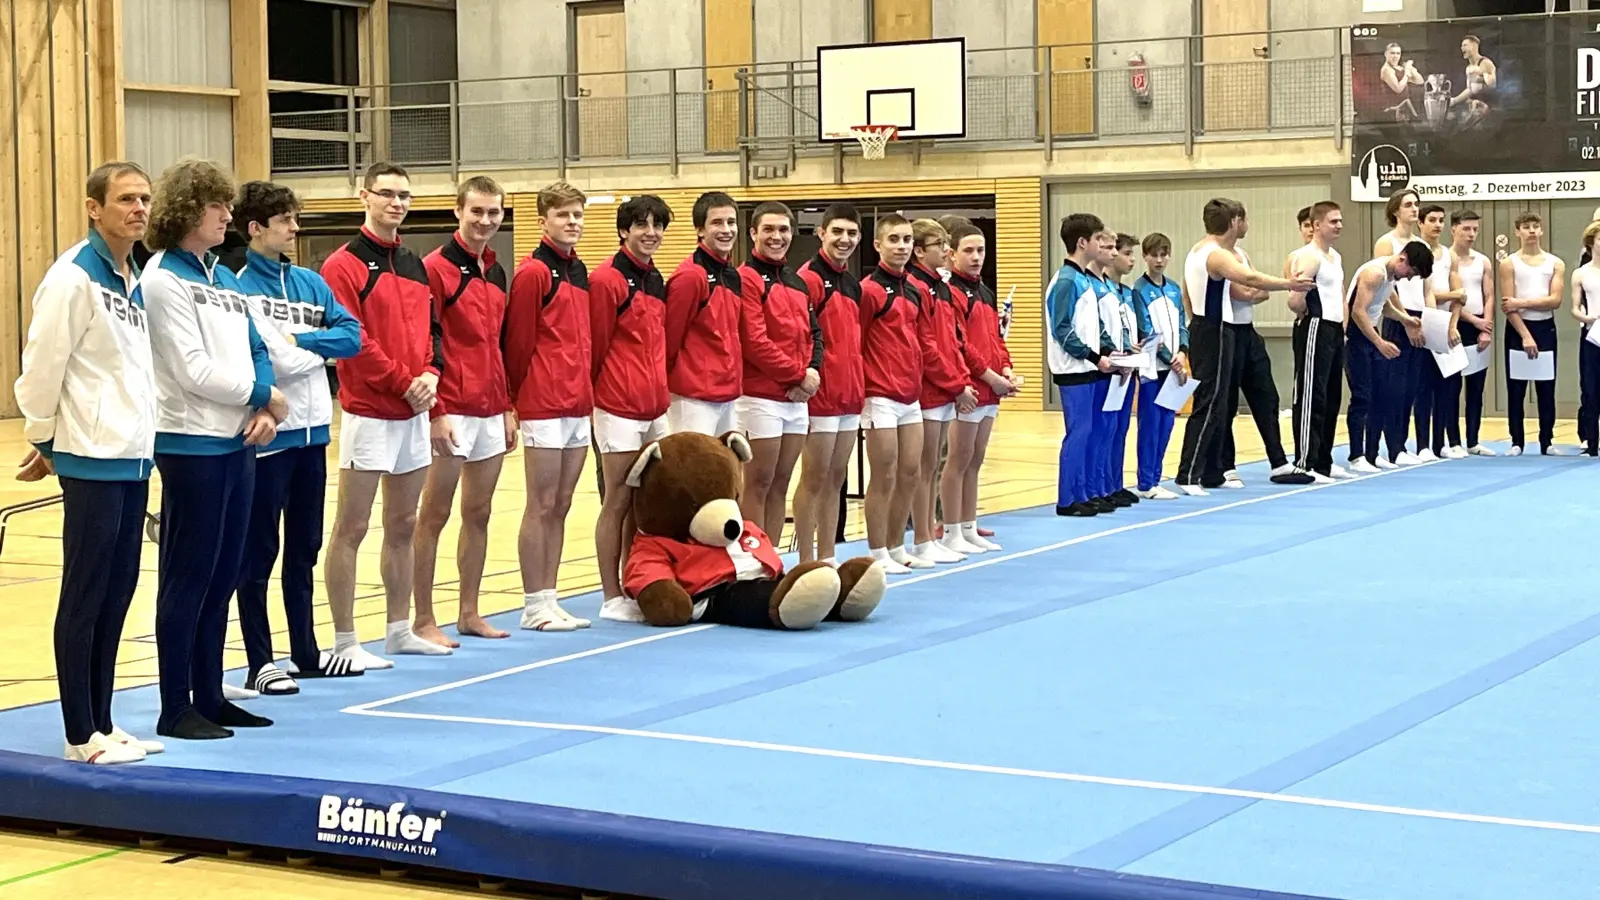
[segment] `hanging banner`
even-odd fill
[[[1584,30],[1575,17],[1547,17],[1503,20],[1466,20],[1354,26],[1351,33],[1351,94],[1354,109],[1351,166],[1352,200],[1380,203],[1402,188],[1415,189],[1424,200],[1600,198],[1600,34]]]

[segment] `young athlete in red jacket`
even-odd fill
[[[917,326],[924,293],[905,273],[914,249],[911,223],[896,213],[877,220],[875,246],[881,262],[862,282],[859,310],[864,371],[865,399],[861,420],[871,472],[866,493],[865,507],[870,554],[882,563],[887,574],[906,574],[913,560],[904,547],[904,533],[921,461],[923,430],[920,397],[923,361]],[[930,566],[917,560],[918,567]]]
[[[590,279],[591,374],[595,390],[594,435],[601,460],[604,496],[594,535],[602,585],[601,619],[644,622],[636,601],[622,592],[621,562],[635,529],[628,525],[629,492],[623,489],[628,471],[641,448],[668,435],[669,394],[666,358],[666,283],[653,260],[672,218],[670,207],[656,195],[634,196],[617,207],[616,227],[621,247],[610,260],[596,268]]]
[[[490,638],[508,638],[508,634],[490,625],[479,612],[479,592],[487,554],[488,522],[504,456],[514,445],[516,428],[511,415],[500,343],[508,293],[508,276],[489,245],[505,220],[504,191],[493,179],[477,175],[459,188],[455,213],[460,225],[449,241],[423,259],[446,354],[451,361],[440,381],[437,402],[432,410],[431,440],[434,456],[422,496],[415,541],[414,632],[423,639],[450,649],[460,645],[441,631],[433,611],[433,592],[440,536],[450,518],[458,484],[461,489],[462,520],[456,553],[459,593],[458,634]]]
[[[861,237],[859,215],[853,205],[841,203],[826,208],[818,233],[822,244],[821,251],[798,271],[807,286],[811,305],[822,333],[823,353],[819,391],[809,400],[809,434],[802,457],[800,481],[794,501],[794,516],[800,562],[820,559],[833,564],[840,509],[840,496],[855,445],[865,396],[860,317],[861,283],[847,268]]]
[[[509,392],[524,446],[526,501],[517,545],[525,596],[522,629],[564,632],[589,626],[588,620],[569,615],[558,603],[557,584],[567,514],[590,447],[592,402],[589,273],[575,251],[583,232],[586,195],[571,184],[556,182],[539,191],[536,206],[544,227],[541,243],[518,267],[512,284],[503,333],[505,364]]]
[[[958,415],[948,434],[948,455],[940,486],[945,522],[941,544],[955,553],[968,554],[1002,549],[979,534],[977,522],[978,479],[997,413],[1000,398],[1015,392],[1021,381],[1012,371],[1011,362],[1001,330],[995,293],[981,280],[986,254],[985,234],[971,224],[958,225],[949,235],[954,250],[949,285],[961,322],[966,344],[971,387],[977,392],[977,408]]]
[[[735,405],[742,392],[743,360],[740,343],[742,280],[730,257],[737,239],[738,213],[735,201],[723,192],[707,192],[698,198],[691,213],[700,242],[693,254],[680,264],[667,283],[666,356],[670,397],[669,429],[673,432],[691,431],[719,437],[738,428]]]
[[[805,443],[809,417],[808,402],[819,388],[823,346],[804,280],[784,264],[793,236],[793,214],[784,204],[768,202],[755,208],[750,233],[753,248],[750,260],[739,269],[742,280],[741,350],[743,357],[743,392],[736,405],[739,428],[746,434],[754,457],[744,467],[744,484],[740,503],[744,516],[781,544],[791,475]]]

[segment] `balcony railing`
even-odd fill
[[[472,169],[642,162],[669,163],[724,157],[775,161],[835,150],[819,141],[815,61],[755,64],[735,71],[693,68],[407,84],[274,91],[273,168],[277,174],[345,172],[353,180],[369,162],[384,158],[417,168]],[[1316,29],[1251,36],[1209,36],[1084,45],[976,50],[968,53],[966,138],[937,141],[937,148],[1054,148],[1085,143],[1182,142],[1188,148],[1206,137],[1322,133],[1341,142],[1351,117],[1347,75],[1348,29]],[[1134,97],[1128,57],[1137,52],[1147,62],[1150,90],[1147,102]],[[1225,41],[1234,49],[1248,44],[1249,58],[1217,61]]]

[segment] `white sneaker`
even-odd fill
[[[1347,479],[1355,477],[1354,473],[1344,468],[1337,465],[1330,465],[1330,469],[1329,473],[1333,479]]]
[[[68,761],[88,763],[92,765],[112,765],[142,761],[147,754],[136,746],[117,742],[103,734],[97,732],[92,734],[87,743],[80,745],[66,745],[64,757]]]
[[[1387,457],[1379,456],[1374,462],[1377,468],[1383,470],[1392,470],[1400,468],[1397,462],[1389,460]]]
[[[1542,450],[1542,455],[1559,457],[1570,455],[1568,451],[1558,446],[1552,445],[1546,450]]]
[[[1186,495],[1196,497],[1210,496],[1208,492],[1198,484],[1178,484],[1179,489]]]
[[[1467,448],[1466,453],[1469,455],[1489,457],[1493,457],[1498,455],[1495,451],[1480,444]]]
[[[1455,445],[1448,448],[1446,452],[1446,458],[1453,460],[1458,460],[1467,458],[1468,454],[1466,450],[1459,445]]]
[[[1236,470],[1229,469],[1224,474],[1224,481],[1223,488],[1232,489],[1241,489],[1245,487],[1245,483],[1240,478]]]
[[[619,596],[605,599],[600,609],[599,617],[604,620],[634,623],[642,623],[646,621],[636,599],[625,596]]]
[[[226,683],[223,684],[223,693],[225,700],[231,701],[248,700],[258,699],[259,693],[258,691]]]
[[[1335,483],[1335,478],[1312,471],[1308,473],[1312,476],[1312,483],[1320,485],[1327,484],[1331,484]]]
[[[1417,459],[1422,462],[1432,462],[1439,461],[1440,457],[1436,455],[1431,448],[1426,448],[1416,455]]]
[[[1363,475],[1374,474],[1382,470],[1372,462],[1364,458],[1359,458],[1350,464],[1350,472]]]
[[[961,562],[966,559],[965,555],[954,551],[937,541],[931,541],[915,546],[914,555],[937,564],[948,564]]]
[[[1523,448],[1518,446],[1513,446],[1507,451],[1506,455],[1509,457],[1516,457],[1522,455]]]
[[[164,744],[157,741],[139,739],[129,734],[119,727],[114,727],[108,736],[111,740],[121,744],[134,747],[142,751],[145,755],[158,754],[164,752]]]
[[[1421,464],[1423,460],[1407,451],[1403,451],[1392,461],[1399,466],[1411,466]]]
[[[1136,492],[1144,499],[1153,500],[1174,500],[1179,499],[1180,495],[1162,486],[1158,485],[1147,491],[1140,491]]]

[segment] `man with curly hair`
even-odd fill
[[[224,243],[236,190],[230,176],[214,162],[189,158],[170,165],[157,184],[146,243],[154,252],[136,290],[150,317],[158,405],[155,459],[163,484],[156,623],[161,703],[157,733],[181,739],[230,738],[233,727],[264,727],[272,723],[236,706],[223,695],[223,653],[229,599],[237,587],[254,485],[256,448],[270,444],[288,413],[287,400],[277,387],[267,342],[257,328],[245,292],[232,272],[219,264],[212,250]]]
[[[29,483],[56,474],[63,494],[62,575],[54,633],[56,671],[66,735],[65,759],[97,765],[135,762],[164,749],[160,742],[138,740],[111,723],[115,661],[126,615],[138,582],[143,523],[153,462],[156,420],[155,387],[146,314],[134,295],[139,269],[130,257],[133,245],[145,234],[151,200],[149,178],[135,163],[111,162],[98,167],[88,178],[85,194],[90,233],[55,261],[38,286],[14,395],[25,420],[24,435],[33,447],[17,477]]]
[[[263,180],[243,184],[233,211],[233,227],[249,244],[234,266],[254,308],[258,330],[282,335],[282,346],[269,342],[276,379],[290,406],[289,417],[279,425],[276,438],[257,452],[256,479],[238,597],[240,627],[248,659],[244,696],[298,694],[296,679],[275,665],[267,606],[268,585],[280,551],[280,523],[282,531],[282,592],[294,675],[303,678],[357,675],[344,660],[318,648],[313,620],[313,572],[322,546],[326,483],[326,459],[333,408],[326,361],[351,357],[361,349],[360,323],[336,301],[328,285],[316,272],[291,264],[286,254],[297,238],[299,203],[292,189]]]

